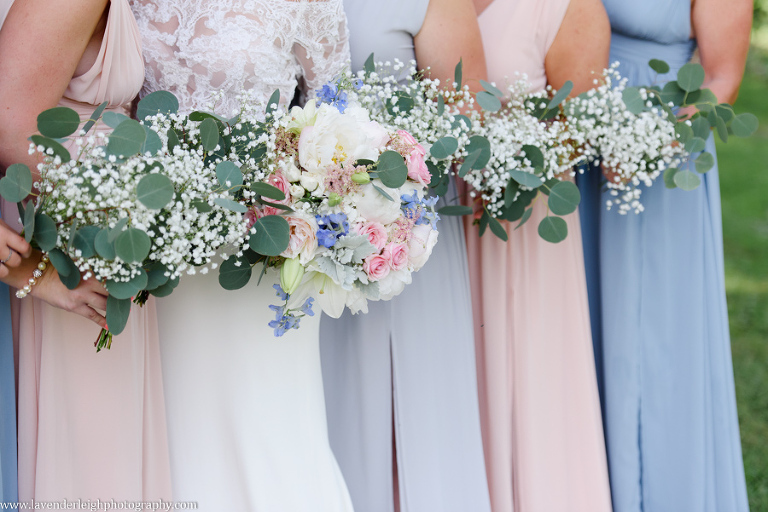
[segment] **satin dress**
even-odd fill
[[[748,506],[736,405],[725,292],[721,208],[717,167],[702,175],[702,185],[692,191],[668,190],[660,179],[640,196],[646,210],[640,214],[621,215],[605,209],[606,195],[600,195],[601,174],[591,173],[580,182],[584,198],[581,209],[585,251],[589,251],[588,268],[589,292],[602,320],[595,328],[596,351],[601,354],[605,427],[615,512],[666,511],[747,512]],[[611,60],[620,62],[619,72],[633,85],[661,83],[689,61],[696,46],[691,38],[690,0],[650,0],[641,4],[617,0],[603,0],[612,25]],[[646,65],[651,58],[664,60],[673,68],[669,76],[659,77]],[[706,150],[715,155],[712,136]]]
[[[466,220],[470,275],[475,311],[475,330],[484,443],[493,510],[497,512],[609,512],[611,505],[605,450],[591,338],[585,276],[578,215],[574,213],[565,217],[569,232],[567,239],[557,245],[545,241],[537,234],[538,223],[546,214],[546,196],[538,195],[530,221],[515,231],[516,224],[504,223],[510,240],[505,243],[489,232],[478,238],[478,228]],[[495,0],[478,16],[490,79],[502,89],[516,79],[515,72],[526,73],[534,91],[544,88],[547,82],[544,61],[569,7],[569,0]]]
[[[402,512],[486,512],[490,509],[478,411],[471,304],[462,222],[458,217],[442,217],[438,223],[439,238],[429,261],[413,278],[402,294],[387,302],[370,302],[368,314],[351,315],[347,310],[340,319],[321,318],[321,352],[331,445],[346,479],[356,510],[371,512],[391,512],[397,505]],[[429,0],[406,1],[344,0],[349,23],[353,70],[359,70],[372,52],[376,61],[414,61],[413,37],[421,30]],[[446,198],[456,198],[453,182]]]
[[[97,354],[93,345],[101,328],[81,316],[63,311],[31,296],[21,300],[13,298],[14,308],[19,316],[18,454],[19,460],[19,498],[24,501],[84,500],[171,500],[170,475],[155,303],[151,298],[142,309],[134,305],[126,329],[112,340],[112,348]],[[143,78],[143,62],[138,31],[127,0],[113,0],[110,4],[108,19],[100,51],[92,68],[72,80],[59,104],[75,110],[86,120],[100,103],[107,100],[110,111],[128,114],[127,107],[140,89]],[[5,205],[5,219],[18,219],[15,204]],[[108,130],[102,123],[97,129]]]

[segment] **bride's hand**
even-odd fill
[[[31,294],[55,307],[80,315],[103,328],[107,328],[106,318],[99,312],[106,311],[108,293],[102,284],[94,278],[81,281],[77,288],[70,290],[62,283],[55,269],[51,264],[33,288]]]
[[[29,257],[32,251],[30,244],[4,222],[0,219],[0,279],[6,278],[13,269],[18,268],[24,259]]]

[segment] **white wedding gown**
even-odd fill
[[[275,315],[267,306],[278,301],[271,284],[278,282],[276,273],[268,273],[258,287],[255,279],[240,291],[223,291],[214,271],[207,275],[185,276],[172,296],[157,301],[168,425],[174,499],[198,501],[200,511],[269,512],[347,512],[353,510],[348,492],[329,445],[319,353],[319,315],[303,318],[301,328],[276,339],[267,324]],[[237,112],[236,95],[248,89],[265,103],[275,89],[280,89],[282,101],[291,98],[300,76],[310,91],[336,76],[348,63],[347,27],[340,0],[295,1],[279,0],[183,0],[162,1],[134,0],[132,6],[142,34],[147,71],[144,93],[162,89],[171,91],[179,98],[182,112],[208,108],[215,91],[223,95],[215,112],[228,117]]]

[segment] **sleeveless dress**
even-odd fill
[[[601,309],[602,323],[595,326],[596,340],[602,361],[605,426],[615,511],[622,512],[673,510],[732,512],[748,511],[748,507],[735,396],[724,281],[723,244],[718,172],[716,167],[702,176],[702,185],[693,191],[669,190],[660,182],[642,191],[644,213],[623,216],[604,209],[605,196],[599,195],[600,174],[589,175],[580,186],[592,196],[582,209],[585,247],[600,256],[588,262],[590,291]],[[652,0],[641,5],[619,0],[603,0],[612,24],[611,61],[620,60],[620,71],[632,85],[664,81],[646,65],[651,58],[666,60],[672,68],[671,76],[690,59],[696,44],[691,35],[690,0]],[[715,155],[715,146],[711,136],[706,150]]]
[[[347,310],[339,320],[323,316],[321,323],[321,351],[331,445],[349,486],[355,509],[368,512],[392,512],[397,500],[401,511],[486,512],[490,509],[479,420],[471,304],[463,229],[459,217],[444,217],[438,222],[439,240],[427,265],[413,276],[413,281],[399,297],[387,302],[370,302],[367,315],[351,315]],[[372,51],[377,61],[414,61],[413,37],[421,29],[429,0],[390,0],[382,3],[368,0],[344,0],[349,23],[353,70],[359,70]],[[447,197],[455,198],[453,182]],[[392,495],[395,486],[400,496]]]
[[[280,281],[275,271],[268,272],[258,287],[256,278],[240,291],[225,291],[219,284],[217,270],[204,275],[184,276],[174,294],[158,302],[173,484],[175,499],[197,501],[201,511],[312,512],[351,512],[350,497],[328,440],[319,348],[319,314],[302,319],[301,328],[277,338],[267,324],[275,315],[267,306],[277,301],[272,285]],[[135,0],[132,5],[139,23],[147,63],[145,93],[164,88],[179,97],[181,113],[208,107],[215,92],[222,94],[215,113],[229,117],[239,112],[236,95],[248,90],[265,104],[275,88],[280,90],[282,103],[290,100],[301,76],[311,92],[342,72],[349,58],[345,19],[341,1],[228,0],[217,2],[195,0],[154,2]]]
[[[101,328],[82,317],[56,308],[29,296],[22,300],[12,299],[19,315],[19,398],[18,402],[19,498],[24,501],[33,499],[43,501],[66,499],[137,500],[171,499],[170,478],[155,305],[152,299],[142,308],[134,307],[125,331],[114,339],[111,349],[97,354],[93,344]],[[74,108],[85,120],[102,101],[109,101],[109,110],[127,114],[126,107],[140,90],[144,70],[138,31],[127,0],[112,0],[99,56],[91,69],[72,79],[59,105]]]
[[[514,231],[515,224],[506,223],[509,241],[503,242],[489,233],[479,238],[477,227],[466,222],[470,277],[472,287],[485,453],[494,512],[605,512],[611,509],[609,486],[600,409],[593,358],[579,220],[575,213],[565,218],[570,233],[565,241],[553,245],[540,238],[536,228],[546,212],[545,198],[538,197],[529,223]],[[490,80],[502,87],[515,80],[515,72],[526,73],[534,89],[546,87],[545,58],[568,8],[569,0],[495,0],[479,16]]]

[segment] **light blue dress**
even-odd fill
[[[716,167],[703,176],[702,185],[694,191],[668,190],[661,181],[642,191],[643,213],[623,216],[604,208],[605,195],[599,194],[601,175],[594,172],[581,178],[583,201],[581,211],[588,282],[593,316],[599,323],[593,324],[603,396],[605,428],[615,512],[665,511],[732,512],[748,511],[748,505],[736,407],[725,292],[721,211],[718,172]],[[645,2],[603,0],[612,25],[611,61],[619,60],[621,74],[629,79],[629,85],[660,82],[669,77],[657,77],[647,64],[652,57],[669,62],[673,74],[690,59],[696,43],[690,39],[690,0],[649,0]],[[711,137],[706,149],[714,154],[714,143]]]
[[[9,289],[7,285],[0,283],[0,502],[16,502],[18,493],[17,470],[16,402],[14,363],[14,349],[13,345],[9,295]],[[0,255],[1,260],[7,255]]]
[[[347,311],[338,321],[324,316],[321,323],[321,351],[330,441],[348,486],[357,512],[393,512],[396,486],[402,512],[490,512],[479,417],[471,303],[463,229],[459,217],[445,217],[438,222],[439,240],[426,266],[413,276],[413,283],[392,301],[369,303],[369,314],[352,316]],[[372,51],[377,61],[400,59],[406,63],[414,58],[413,37],[421,28],[429,0],[345,0],[354,70],[360,69]],[[455,198],[454,188],[447,195]]]

